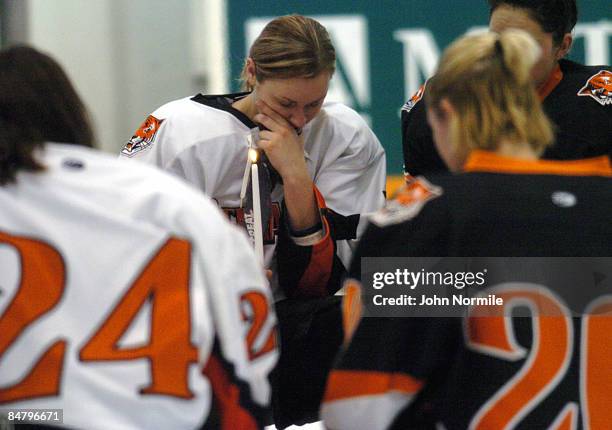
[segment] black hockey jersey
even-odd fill
[[[587,66],[567,60],[560,60],[560,67],[556,69],[538,92],[542,100],[544,110],[556,127],[556,137],[555,144],[547,149],[541,158],[546,159],[571,160],[612,154],[612,73],[609,66]],[[435,149],[431,130],[426,119],[425,103],[421,100],[424,92],[422,87],[404,106],[401,113],[404,172],[412,176],[427,175],[439,171],[447,171],[447,168]]]
[[[608,363],[612,346],[612,309],[611,278],[600,278],[592,285],[576,285],[572,292],[549,284],[490,285],[504,301],[503,315],[480,317],[481,306],[472,306],[465,318],[393,318],[365,317],[329,379],[322,412],[327,425],[335,429],[515,429],[568,428],[608,429],[611,422],[610,395],[612,388],[612,368]],[[461,175],[441,175],[432,180],[435,186],[421,180],[374,220],[362,238],[350,271],[353,278],[360,280],[362,257],[510,257],[608,257],[612,255],[612,169],[608,157],[577,161],[522,161],[475,150]],[[530,308],[529,317],[510,317],[518,305]],[[585,299],[579,310],[571,297],[577,289]]]

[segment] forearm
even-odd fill
[[[341,280],[346,271],[342,263],[336,254],[336,243],[334,237],[333,225],[327,219],[329,213],[326,207],[325,200],[316,187],[312,187],[311,192],[315,197],[317,207],[321,212],[320,220],[321,224],[321,235],[316,238],[316,243],[304,244],[296,244],[296,239],[289,230],[288,211],[284,202],[283,218],[279,232],[278,249],[277,253],[279,272],[279,282],[288,297],[321,297],[334,294],[340,287]]]
[[[307,173],[300,175],[293,175],[283,178],[284,192],[284,199],[288,214],[291,230],[296,231],[305,230],[321,223],[319,211],[313,190],[313,183]]]
[[[341,287],[341,280],[347,271],[336,254],[335,242],[332,238],[329,224],[323,219],[325,236],[315,244],[307,246],[298,245],[289,232],[285,222],[279,232],[278,253],[279,282],[287,297],[321,297],[334,294]]]

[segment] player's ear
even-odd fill
[[[448,124],[449,117],[454,110],[451,104],[447,98],[442,98],[436,107],[427,107],[427,120],[430,126],[433,128],[436,126]]]
[[[571,33],[565,33],[562,40],[559,45],[559,48],[556,55],[556,59],[559,60],[563,58],[567,55],[570,50],[573,40]]]
[[[454,107],[451,103],[448,98],[442,98],[439,104],[439,109],[438,107],[439,114],[442,119],[447,120],[456,113],[456,111]]]
[[[257,81],[256,76],[256,68],[254,60],[250,57],[246,60],[245,72],[246,71],[247,84],[252,88],[254,88]]]

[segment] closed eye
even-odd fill
[[[317,101],[311,103],[306,106],[306,107],[311,109],[314,108],[318,107],[321,103],[321,100],[317,100]]]
[[[292,101],[279,101],[279,105],[285,108],[290,108],[296,105],[296,102]]]

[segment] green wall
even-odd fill
[[[330,32],[338,53],[336,80],[336,98],[350,105],[366,117],[387,151],[389,173],[398,174],[402,171],[401,137],[399,111],[403,103],[410,97],[415,85],[423,81],[435,62],[437,54],[453,40],[474,26],[486,26],[488,19],[487,2],[479,0],[429,1],[404,1],[348,0],[320,1],[272,0],[244,1],[228,0],[228,12],[231,85],[232,90],[238,90],[237,80],[246,53],[248,20],[298,13],[320,19]],[[579,1],[580,15],[577,37],[570,58],[583,62],[609,63],[612,28],[612,3],[608,0]],[[360,52],[366,53],[360,62]]]

